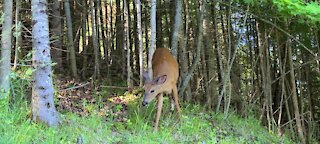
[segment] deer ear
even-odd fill
[[[151,80],[151,78],[149,76],[147,71],[144,71],[143,74],[144,79],[145,77],[146,82],[150,82]]]
[[[167,77],[167,75],[164,75],[156,77],[153,81],[153,84],[162,84],[166,81]]]

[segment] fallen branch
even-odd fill
[[[58,91],[60,92],[70,90],[76,89],[82,87],[83,87],[91,83],[89,82],[86,83],[78,86],[68,88],[66,89],[62,89]]]

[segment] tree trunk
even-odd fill
[[[99,47],[100,49],[98,42],[98,35],[96,23],[95,10],[94,6],[94,2],[92,1],[90,1],[91,16],[91,20],[92,24],[91,23],[92,31],[92,39],[93,43],[94,57],[94,73],[93,77],[95,80],[99,80],[100,78],[100,72],[99,55]]]
[[[212,46],[212,42],[210,36],[212,36],[212,27],[209,22],[213,20],[210,17],[209,12],[211,12],[210,8],[211,8],[209,4],[207,3],[205,3],[205,8],[203,11],[205,12],[204,19],[205,22],[203,23],[205,24],[204,31],[204,47],[206,62],[207,69],[208,81],[205,81],[205,85],[203,86],[207,87],[207,91],[205,92],[206,96],[206,107],[210,109],[213,108],[213,102],[214,98],[217,98],[217,95],[215,87],[217,86],[216,83],[215,79],[216,75],[215,76],[216,71],[214,65],[215,65],[214,54],[214,50]]]
[[[142,33],[141,16],[141,4],[140,0],[136,0],[137,16],[137,29],[138,35],[139,51],[139,76],[140,80],[139,82],[139,86],[142,86],[143,84],[143,68],[144,70],[143,63],[143,50],[142,43],[143,45],[142,38]]]
[[[222,50],[221,52],[222,45],[219,40],[220,39],[222,39],[217,35],[219,34],[218,23],[218,16],[216,8],[215,8],[216,6],[211,10],[213,10],[214,18],[214,36],[216,41],[214,42],[215,48],[215,53],[217,63],[218,79],[218,83],[220,86],[218,90],[219,90],[217,102],[216,107],[216,112],[220,112],[219,111],[223,96],[223,83],[225,80],[223,79],[225,79],[223,75],[224,74],[223,70],[222,55]],[[221,25],[223,25],[222,22],[224,20],[221,20]],[[214,4],[216,5],[218,4]]]
[[[176,0],[176,12],[174,25],[172,39],[171,46],[172,50],[171,51],[174,56],[177,57],[177,50],[179,41],[181,36],[183,23],[182,22],[182,0]]]
[[[33,74],[32,99],[32,108],[33,120],[46,123],[50,126],[57,126],[59,121],[58,114],[55,108],[54,101],[54,91],[52,82],[51,65],[50,49],[49,42],[49,31],[47,9],[47,5],[48,5],[46,0],[32,0],[31,3],[32,18],[33,24],[32,34],[33,40],[33,57],[32,59],[35,70]]]
[[[186,77],[188,70],[189,61],[188,59],[187,44],[189,40],[189,34],[188,32],[189,28],[189,24],[190,20],[188,0],[184,0],[184,4],[185,13],[184,18],[185,16],[185,26],[184,33],[178,38],[182,39],[180,40],[180,44],[181,42],[179,50],[181,51],[179,55],[180,60],[179,62],[181,66],[180,77],[181,78]],[[182,95],[183,95],[183,100],[186,101],[190,101],[191,99],[191,90],[189,82],[186,87],[186,92],[183,94],[179,94]]]
[[[162,19],[164,4],[162,4],[162,0],[158,0],[157,2],[156,19],[156,47],[159,48],[163,48],[163,40],[162,25]]]
[[[149,20],[148,13],[149,8],[148,5],[148,1],[144,1],[144,6],[143,4],[144,8],[144,25],[145,41],[145,50],[147,50],[145,51],[149,50],[149,36],[148,38],[149,32],[149,27],[148,18]],[[145,53],[147,53],[147,61],[149,58],[149,54],[147,52]],[[145,63],[148,65],[148,62]]]
[[[152,68],[152,57],[156,47],[156,0],[151,0],[151,16],[150,20],[151,28],[150,45],[149,50],[148,56],[149,54],[148,65],[148,74],[150,78],[153,77]]]
[[[62,71],[63,67],[62,66],[62,48],[61,37],[62,33],[61,24],[60,5],[60,1],[58,1],[54,0],[54,4],[53,2],[52,7],[53,14],[51,24],[52,38],[53,36],[54,40],[52,43],[52,45],[54,48],[52,51],[53,55],[53,59],[55,60],[57,64],[55,67],[56,71],[57,69],[57,73],[63,72]]]
[[[65,0],[64,5],[66,17],[67,28],[68,38],[68,50],[70,55],[70,59],[71,63],[70,63],[72,74],[75,79],[78,79],[77,68],[75,53],[73,38],[73,34],[72,21],[70,9],[69,0]]]
[[[88,62],[87,51],[88,47],[87,46],[87,0],[82,0],[82,49],[83,49],[82,53],[83,57],[82,70],[82,78],[85,79],[86,79],[87,65],[88,65],[87,60]]]
[[[15,47],[14,62],[13,69],[15,70],[17,67],[18,62],[19,58],[19,54],[21,47],[22,40],[21,33],[21,23],[19,15],[20,15],[21,3],[21,1],[19,0],[16,1],[15,19]]]
[[[125,72],[125,68],[121,67],[118,66],[121,65],[125,65],[124,56],[126,56],[123,52],[124,49],[123,48],[124,41],[123,36],[123,24],[122,17],[121,4],[120,0],[116,0],[116,24],[115,22],[116,30],[115,32],[116,36],[116,47],[113,53],[112,54],[112,62],[113,60],[112,67],[113,65],[112,69],[114,69],[116,73],[114,74],[118,74],[119,78],[120,76],[122,80],[123,79],[125,75],[124,75],[126,71]]]
[[[131,64],[130,60],[131,62],[131,52],[129,46],[130,48],[130,45],[129,40],[130,42],[129,33],[129,22],[128,7],[127,2],[126,0],[122,1],[125,3],[123,3],[124,9],[124,40],[125,38],[124,49],[128,50],[127,51],[127,87],[130,88],[132,87],[132,79],[131,81],[132,77]]]
[[[1,44],[1,51],[0,70],[0,99],[9,97],[10,91],[10,77],[9,77],[11,66],[10,67],[11,59],[11,54],[12,40],[11,42],[12,36],[12,22],[13,12],[12,14],[13,8],[13,1],[11,0],[5,0],[4,2],[3,0],[4,14],[2,27]]]
[[[297,94],[296,91],[296,83],[294,69],[293,64],[292,53],[292,49],[290,40],[289,39],[286,41],[287,45],[286,48],[288,52],[288,57],[289,61],[288,61],[290,69],[290,83],[292,91],[292,97],[294,110],[296,125],[297,125],[297,129],[299,137],[302,143],[306,143],[306,141],[304,133],[303,121],[301,120],[301,116],[299,107]]]
[[[197,40],[196,51],[195,55],[196,55],[190,68],[188,72],[189,73],[185,75],[187,76],[183,78],[182,83],[179,90],[180,97],[182,97],[181,94],[183,94],[190,80],[193,73],[197,67],[201,57],[201,49],[203,46],[203,42],[202,44],[203,38],[203,4],[204,4],[202,0],[200,0],[199,3],[199,7],[198,11],[199,15],[198,26],[198,33]]]

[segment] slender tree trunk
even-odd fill
[[[282,126],[281,124],[282,120],[283,107],[284,103],[284,97],[288,94],[286,93],[285,76],[285,70],[286,72],[285,68],[286,58],[283,58],[283,54],[281,52],[280,48],[277,49],[278,53],[280,75],[281,79],[280,78],[281,92],[281,96],[279,106],[279,111],[277,125],[278,123],[278,134],[281,135],[279,132],[281,132]],[[279,41],[276,43],[280,44]],[[286,55],[285,53],[284,55]]]
[[[136,57],[132,60],[134,63],[133,77],[135,78],[139,78],[139,82],[135,83],[135,84],[140,86],[140,81],[142,87],[142,82],[140,80],[140,74],[139,55],[139,47],[138,30],[137,26],[138,22],[137,17],[137,13],[136,0],[132,0],[133,6],[132,12],[133,16],[133,29],[132,31],[134,43],[134,51],[131,51],[135,54],[131,54],[135,56]],[[141,22],[141,18],[140,16],[140,20]]]
[[[100,78],[100,71],[99,56],[99,52],[98,35],[96,23],[95,10],[94,6],[94,2],[92,1],[90,1],[91,16],[91,20],[92,24],[91,23],[92,31],[92,39],[93,43],[94,57],[94,64],[95,62],[94,69],[94,74],[93,78],[97,80],[101,79]]]
[[[171,50],[173,55],[176,57],[177,57],[177,50],[179,41],[181,36],[183,23],[182,22],[182,1],[184,0],[176,0],[176,12],[174,25],[172,38],[171,45],[172,50]]]
[[[52,7],[53,14],[51,24],[52,37],[54,37],[54,41],[53,41],[52,45],[54,48],[52,52],[53,52],[53,58],[56,62],[57,64],[55,67],[55,68],[59,74],[60,71],[61,73],[63,68],[62,65],[62,45],[61,41],[62,41],[61,37],[62,33],[61,23],[60,6],[60,1],[58,1],[54,0],[54,4],[53,2]]]
[[[130,58],[131,53],[130,49],[129,46],[130,48],[129,37],[129,22],[128,7],[127,2],[126,0],[122,1],[125,3],[123,3],[124,9],[124,40],[125,38],[124,49],[128,50],[127,51],[127,86],[128,88],[132,87],[132,79],[131,81],[132,77],[131,64],[130,60],[131,62],[131,56]]]
[[[87,46],[87,0],[82,0],[82,43],[83,55],[82,72],[82,78],[84,79],[86,78],[87,66],[88,65],[87,62],[88,61],[87,52],[88,47]]]
[[[126,62],[125,61],[126,56],[124,52],[123,46],[124,42],[123,31],[123,17],[122,10],[120,10],[124,7],[121,7],[121,2],[120,0],[116,0],[116,24],[115,22],[116,28],[116,50],[115,48],[113,55],[112,53],[113,58],[112,59],[114,63],[111,65],[113,65],[113,69],[115,69],[118,75],[123,79],[126,74],[126,67],[119,67],[119,65],[125,65]]]
[[[105,38],[104,40],[102,36],[103,31],[103,27],[101,19],[102,19],[101,10],[102,12],[101,1],[102,0],[95,0],[95,3],[94,4],[96,12],[95,11],[96,21],[96,33],[97,37],[98,51],[98,59],[100,62],[101,56],[101,54],[105,52],[101,50],[104,50]],[[99,69],[98,71],[100,71],[100,66]],[[98,77],[100,77],[99,75]]]
[[[204,30],[205,48],[204,48],[206,60],[207,69],[208,81],[205,81],[205,87],[207,87],[206,96],[207,101],[206,103],[206,107],[210,109],[213,108],[213,102],[214,98],[217,98],[217,95],[215,87],[216,87],[215,74],[216,71],[214,67],[215,63],[214,58],[214,50],[212,46],[212,42],[210,36],[212,36],[212,28],[210,24],[211,19],[210,16],[209,12],[211,12],[210,7],[211,6],[207,3],[205,3],[205,7],[204,12],[205,12],[204,19],[205,22],[204,23],[205,25]]]
[[[148,28],[149,30],[149,26],[148,19],[149,19],[148,14],[148,9],[149,11],[148,5],[148,1],[144,1],[144,6],[143,4],[144,8],[144,25],[145,23],[144,27],[145,31],[144,29],[145,37],[145,50],[147,50],[145,51],[149,50],[149,39],[148,34],[149,36],[149,32]],[[147,61],[149,58],[149,54],[147,52],[145,53],[147,53]],[[148,62],[145,63],[148,65]]]
[[[162,48],[163,46],[163,40],[162,25],[162,19],[164,4],[162,4],[162,0],[157,0],[156,21],[156,47],[158,48]],[[171,51],[172,53],[172,50]]]
[[[201,49],[203,46],[202,42],[203,40],[203,8],[204,4],[202,0],[200,0],[199,3],[199,7],[198,11],[199,15],[198,26],[197,46],[196,47],[196,55],[190,68],[188,73],[184,79],[183,78],[182,83],[179,92],[180,95],[183,94],[190,80],[193,73],[197,67],[200,61],[201,55]],[[181,95],[180,97],[182,97]]]
[[[111,70],[110,66],[112,66],[112,62],[111,62],[113,58],[112,53],[113,55],[114,47],[114,34],[113,19],[114,12],[113,11],[113,0],[110,0],[110,16],[109,14],[110,20],[110,30],[109,34],[110,36],[109,45],[110,49],[109,47],[109,52],[110,58],[108,60],[108,68],[107,75],[108,79],[107,80],[109,79],[110,81],[110,68]]]
[[[184,11],[185,9],[184,15],[185,13],[184,17],[185,21],[184,20],[185,26],[185,27],[182,33],[181,31],[181,35],[182,36],[178,37],[180,42],[179,47],[179,57],[180,61],[179,62],[181,66],[180,77],[181,78],[186,77],[186,75],[188,71],[188,64],[189,64],[187,56],[187,45],[188,39],[189,21],[190,23],[189,16],[189,8],[188,1],[186,0],[184,0]],[[191,93],[190,84],[188,83],[186,87],[186,92],[183,94],[179,94],[182,95],[184,96],[182,97],[184,101],[190,101],[191,97]]]
[[[218,78],[218,82],[220,86],[218,95],[219,94],[216,107],[216,112],[219,112],[220,107],[223,97],[223,84],[225,77],[222,75],[224,74],[223,69],[224,69],[222,61],[222,57],[221,46],[222,48],[220,41],[219,42],[220,37],[218,35],[218,30],[219,32],[218,25],[218,16],[216,8],[215,8],[216,6],[215,5],[213,9],[214,19],[214,34],[215,40],[216,40],[214,44],[215,46],[216,59],[217,63]],[[222,22],[224,20],[221,20],[221,25],[223,25]],[[217,5],[218,3],[214,4]]]
[[[109,40],[110,42],[108,35],[108,30],[109,32],[108,25],[109,20],[108,15],[109,12],[108,11],[107,0],[103,0],[105,1],[102,1],[101,5],[100,16],[101,14],[100,20],[102,23],[102,31],[101,29],[102,36],[101,40],[103,41],[103,52],[104,56],[103,58],[106,65],[107,65],[106,68],[108,69],[108,63],[109,47]]]
[[[141,17],[141,4],[140,0],[136,0],[137,16],[137,29],[138,35],[139,51],[139,65],[140,69],[139,74],[140,81],[139,82],[139,86],[142,86],[143,84],[143,50],[142,43],[143,45],[142,40],[142,34]]]
[[[291,44],[289,38],[286,43],[287,43],[287,47],[286,48],[288,52],[288,57],[289,61],[288,61],[290,69],[290,81],[292,92],[292,97],[294,110],[296,125],[297,125],[297,129],[299,137],[302,143],[306,143],[306,141],[304,133],[303,121],[301,119],[301,115],[299,109],[298,99],[296,91],[297,88],[296,87],[295,75],[294,71],[292,55],[292,49]]]
[[[10,77],[9,77],[11,66],[10,67],[11,59],[11,54],[12,40],[11,42],[12,36],[12,18],[13,12],[12,14],[13,8],[13,1],[11,0],[5,0],[4,2],[3,0],[4,14],[2,28],[1,43],[0,72],[0,99],[5,98],[10,95]]]
[[[22,40],[21,33],[21,23],[19,15],[20,15],[21,3],[21,1],[19,0],[16,1],[15,19],[15,49],[14,62],[13,69],[15,70],[17,67],[18,62],[19,58],[19,54],[21,47]]]
[[[150,44],[149,51],[148,55],[149,53],[148,66],[148,74],[150,78],[153,77],[152,68],[152,57],[156,47],[156,0],[151,0],[151,17],[150,19],[151,29]]]
[[[65,0],[64,3],[65,12],[66,16],[67,29],[68,37],[68,50],[70,55],[70,59],[71,63],[70,62],[72,74],[75,79],[78,79],[77,68],[75,53],[75,51],[73,39],[73,34],[72,21],[70,9],[69,0]]]
[[[32,113],[34,121],[44,122],[50,126],[57,126],[59,121],[58,114],[55,108],[54,101],[54,91],[52,82],[51,67],[51,62],[49,40],[49,25],[47,11],[47,5],[48,5],[46,0],[32,0],[31,3],[32,18],[33,24],[32,34],[33,40],[33,57],[32,59],[35,70],[33,74],[32,100]]]

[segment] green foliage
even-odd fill
[[[15,105],[16,106],[11,108],[14,108],[18,105],[22,105],[21,104],[25,106],[26,104],[31,102],[31,92],[30,94],[31,87],[30,83],[32,76],[33,68],[29,67],[22,67],[22,68],[16,71],[12,71],[10,74],[11,90],[12,95],[11,96],[10,101],[11,105]]]
[[[277,6],[278,11],[289,17],[290,16],[299,16],[300,18],[308,20],[311,23],[320,22],[320,6],[318,2],[313,2],[305,3],[304,1],[298,0],[272,0],[273,4]]]

